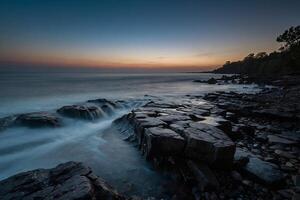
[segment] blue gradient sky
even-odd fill
[[[37,63],[51,65],[111,67],[161,68],[165,67],[198,70],[216,67],[228,60],[237,60],[252,52],[265,51],[269,52],[277,49],[279,45],[275,42],[276,36],[283,32],[286,28],[300,24],[300,1],[289,0],[285,1],[273,0],[232,1],[168,0],[104,0],[100,1],[58,0],[0,0],[0,58],[1,62]]]

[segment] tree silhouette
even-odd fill
[[[234,62],[227,61],[221,68],[215,70],[216,73],[245,74],[255,77],[265,77],[269,76],[274,77],[289,74],[293,74],[300,73],[300,25],[295,27],[291,27],[282,34],[277,37],[276,41],[284,44],[280,52],[275,51],[269,54],[269,55],[265,52],[261,52],[256,54],[252,53],[248,55],[242,60]]]
[[[277,37],[276,41],[279,42],[285,43],[284,46],[286,48],[282,48],[282,50],[285,49],[289,49],[291,47],[295,46],[299,46],[300,42],[300,26],[292,27],[294,26],[292,26],[282,34]]]

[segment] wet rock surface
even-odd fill
[[[133,111],[125,118],[131,123],[135,130],[134,134],[143,153],[146,153],[147,157],[154,152],[159,157],[164,156],[162,157],[170,156],[175,154],[179,156],[202,161],[209,165],[215,165],[222,164],[224,167],[232,165],[235,149],[235,145],[227,135],[222,130],[218,128],[221,124],[217,123],[213,124],[205,123],[201,123],[209,111],[203,112],[204,107],[198,106],[200,110],[198,113],[199,117],[195,118],[191,118],[190,113],[186,111],[188,109],[193,110],[193,113],[197,112],[197,107],[193,107],[189,104],[180,105],[174,104],[169,104],[157,102],[152,102],[138,109]],[[219,120],[223,122],[227,120]]]
[[[60,127],[64,125],[64,117],[93,121],[109,116],[113,115],[116,110],[121,109],[127,108],[127,109],[131,107],[128,102],[124,101],[112,101],[105,99],[97,99],[93,100],[89,100],[84,103],[76,105],[70,105],[64,106],[60,108],[55,111],[39,112],[26,113],[22,114],[18,114],[1,118],[0,119],[0,132],[8,128],[19,126],[22,126],[31,128]],[[136,103],[137,105],[141,102],[137,101]]]
[[[53,127],[58,127],[62,126],[62,121],[60,117],[54,114],[45,112],[36,112],[32,113],[29,113],[6,117],[0,119],[0,131],[10,127],[17,126],[23,126],[33,128]]]
[[[95,175],[93,173],[90,168],[86,167],[82,163],[72,162],[66,162],[68,163],[61,164],[54,168],[50,169],[39,169],[18,174],[4,180],[0,181],[0,199],[6,200],[29,199],[27,200],[44,199],[57,199],[63,200],[67,199],[69,200],[88,199],[92,200],[97,199],[117,200],[126,199],[120,195],[111,187]]]
[[[285,86],[278,82],[278,87],[266,87],[256,94],[249,94],[230,92],[220,92],[210,93],[203,96],[194,95],[178,96],[178,98],[165,98],[149,97],[149,102],[134,109],[129,113],[114,121],[113,125],[118,128],[122,138],[126,141],[135,145],[142,155],[152,163],[158,171],[166,171],[173,174],[173,192],[169,193],[170,199],[298,199],[300,191],[299,185],[300,151],[300,89],[299,84],[288,84],[284,82]],[[66,107],[59,113],[74,118],[93,120],[99,118],[115,109],[127,107],[123,101],[112,102],[105,99],[89,100],[86,104]],[[81,176],[79,180],[74,181],[75,185],[80,181],[79,194],[94,195],[95,189],[89,191],[89,182],[85,180],[86,175]],[[252,81],[238,77],[228,78],[224,76],[213,84],[234,83],[248,83]],[[0,126],[11,126],[19,116],[14,116],[10,118],[4,118],[0,120]],[[11,177],[8,187],[21,180]],[[46,172],[42,170],[41,177],[49,177],[50,172]],[[36,185],[28,185],[27,189],[35,191]],[[138,196],[132,199],[140,199]],[[80,187],[84,184],[84,189]]]
[[[64,106],[56,111],[58,112],[58,113],[68,117],[81,119],[90,120],[94,120],[99,118],[103,116],[102,110],[98,107],[97,106],[81,105],[72,105],[70,106]]]
[[[58,127],[62,125],[61,123],[61,119],[57,116],[53,114],[42,112],[38,112],[40,113],[32,113],[19,115],[15,120],[15,122],[17,125],[21,125],[31,127]]]
[[[299,175],[300,140],[299,109],[300,90],[297,84],[287,88],[281,87],[266,88],[257,94],[243,94],[232,92],[223,92],[209,93],[203,97],[190,95],[183,97],[177,101],[155,100],[138,109],[134,110],[119,122],[120,129],[122,129],[122,123],[126,122],[131,134],[131,142],[137,141],[139,148],[144,155],[148,145],[153,149],[159,149],[151,158],[153,164],[163,169],[167,166],[172,168],[178,176],[180,181],[190,189],[185,192],[191,194],[192,199],[289,199],[296,198],[300,191],[296,179]],[[147,144],[146,134],[155,128],[156,133],[164,135],[164,143],[171,142],[175,133],[183,138],[184,144],[182,153],[174,154],[178,149],[182,148],[180,144],[175,151],[161,151],[159,143],[152,145]]]
[[[235,161],[248,160],[241,166],[240,170],[244,173],[248,174],[254,178],[258,181],[271,187],[274,187],[282,185],[284,181],[284,177],[283,173],[276,164],[269,162],[264,161],[246,150],[241,149],[237,149],[237,151],[235,155]]]

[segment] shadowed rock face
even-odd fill
[[[186,156],[192,158],[208,162],[210,164],[216,165],[220,164],[224,167],[225,166],[231,166],[232,162],[235,151],[235,144],[230,140],[228,136],[225,135],[223,131],[208,124],[200,123],[190,123],[190,128],[184,129],[184,135],[187,141],[187,146],[186,144],[185,152]]]
[[[87,167],[80,163],[74,162],[66,162],[68,163],[61,164],[54,168],[50,169],[39,169],[18,174],[4,180],[0,181],[0,199],[5,200],[15,200],[24,199],[33,200],[37,199],[54,200],[66,200],[64,199],[73,200],[83,199],[90,200],[98,199],[109,200],[121,200],[126,199],[120,195],[102,180],[93,174],[90,168]]]
[[[160,156],[167,155],[178,155],[182,153],[184,149],[185,143],[184,138],[182,137],[177,133],[169,129],[162,128],[158,127],[154,127],[150,128],[146,128],[145,132],[143,150],[148,158],[156,155]]]
[[[71,106],[64,106],[61,108],[57,110],[57,112],[65,116],[73,118],[76,118],[88,120],[94,120],[99,118],[103,116],[102,110],[99,107],[90,105],[73,105]]]

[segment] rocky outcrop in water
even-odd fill
[[[0,130],[3,130],[9,127],[16,126],[23,126],[33,128],[53,127],[58,127],[62,126],[62,119],[58,116],[57,115],[45,112],[36,112],[34,113],[29,113],[6,117],[0,119]]]
[[[17,126],[23,126],[31,128],[57,127],[63,126],[63,117],[67,117],[76,119],[80,119],[93,121],[104,117],[113,115],[117,109],[129,108],[128,102],[124,101],[117,101],[115,102],[104,99],[97,99],[93,100],[89,100],[84,103],[76,105],[64,106],[56,110],[56,113],[52,111],[46,112],[37,112],[21,114],[14,115],[6,117],[0,118],[0,131],[4,130],[7,128]]]
[[[51,169],[39,169],[18,174],[4,180],[0,181],[0,199],[5,200],[14,200],[23,199],[34,200],[38,199],[51,200],[77,200],[81,199],[90,200],[100,199],[107,200],[123,200],[126,198],[119,194],[111,187],[95,175],[93,173],[90,168],[85,166],[81,163],[73,162],[66,162],[68,163],[61,164]]]
[[[115,109],[120,109],[124,107],[118,102],[114,102],[104,99],[96,99],[94,100],[88,100],[87,103],[78,105],[63,106],[57,110],[58,113],[68,117],[73,118],[88,120],[95,120],[103,117],[106,115],[111,115],[113,114]]]
[[[20,125],[30,127],[36,127],[34,128],[41,127],[58,127],[62,125],[61,120],[59,117],[53,114],[48,113],[44,112],[39,112],[37,113],[21,114],[15,119],[15,123],[18,125]]]
[[[84,105],[73,105],[69,106],[64,106],[57,110],[58,113],[67,117],[80,119],[89,120],[94,120],[99,118],[103,116],[103,112],[100,108],[96,106]]]

